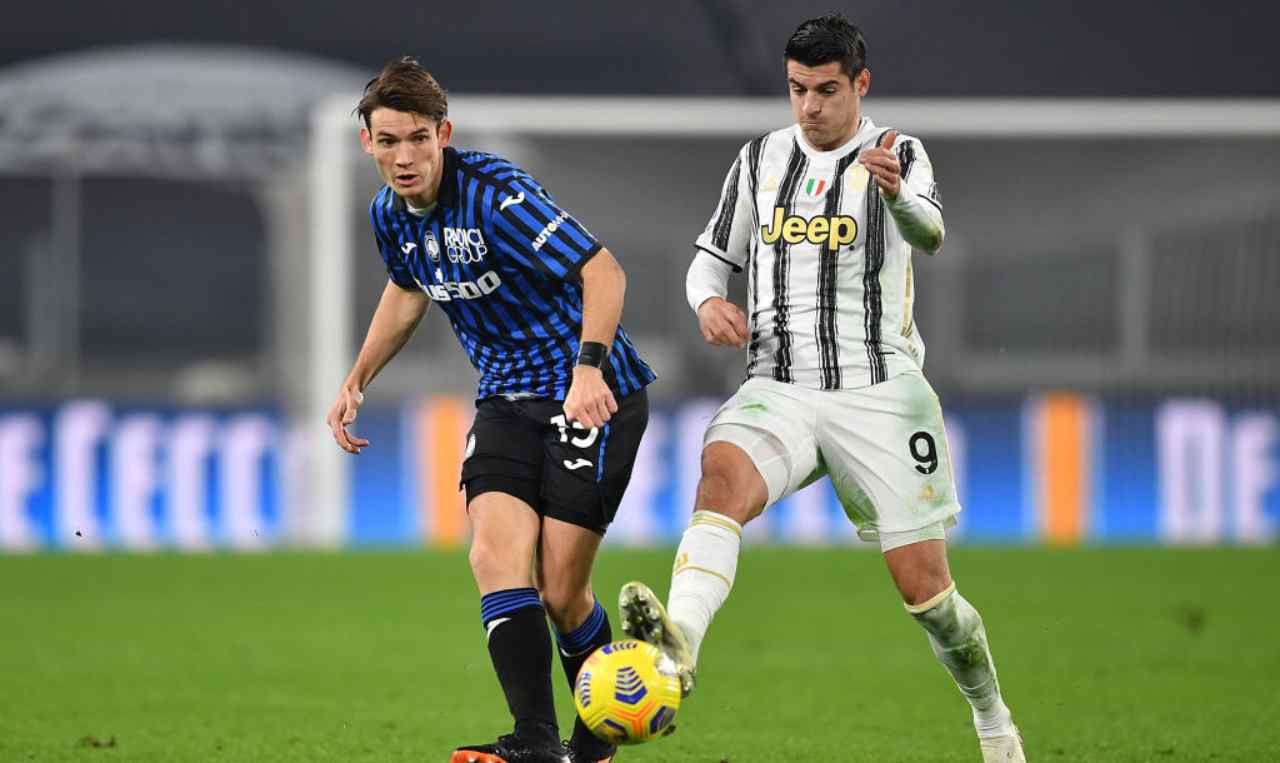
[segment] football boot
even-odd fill
[[[664,606],[650,588],[640,582],[629,582],[622,587],[619,599],[620,622],[623,633],[628,637],[654,645],[671,659],[675,665],[680,682],[682,696],[687,697],[693,690],[695,679],[695,671],[692,654],[686,638],[678,625],[670,619]]]

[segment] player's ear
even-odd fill
[[[869,90],[871,79],[870,70],[864,67],[854,78],[853,86],[855,91],[859,97],[865,96]]]
[[[363,150],[368,154],[372,155],[373,151],[373,148],[371,135],[367,127],[360,127],[360,139]]]
[[[452,122],[446,119],[439,124],[437,138],[441,148],[447,147],[450,142],[452,131]]]

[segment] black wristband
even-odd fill
[[[607,357],[610,349],[605,344],[597,342],[588,341],[581,343],[577,359],[577,365],[593,367],[599,369],[603,369]]]

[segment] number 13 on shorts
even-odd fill
[[[564,413],[551,417],[550,422],[559,430],[559,442],[568,444],[585,451],[596,443],[601,430],[597,427],[588,429],[578,421],[568,422]],[[595,465],[593,461],[583,457],[562,459],[562,466],[569,471],[575,471],[579,469],[593,468]],[[586,433],[579,436],[570,437],[570,428]]]

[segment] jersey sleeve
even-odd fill
[[[385,264],[389,279],[398,286],[404,289],[415,291],[419,289],[418,284],[406,266],[396,243],[390,239],[381,223],[378,205],[376,201],[370,207],[370,217],[376,245]]]
[[[750,189],[749,170],[744,156],[746,152],[745,147],[735,159],[724,182],[718,204],[706,228],[695,242],[696,249],[711,255],[729,264],[735,272],[741,271],[747,260],[754,221],[753,209],[754,199]]]
[[[901,188],[896,199],[886,199],[886,205],[894,220],[896,229],[903,239],[915,249],[930,254],[936,253],[941,247],[945,234],[942,206],[934,177],[932,165],[920,141],[904,135],[897,147],[901,181]]]
[[[522,173],[492,195],[489,219],[499,250],[520,266],[563,280],[575,279],[583,265],[603,247],[590,231],[556,203],[550,193],[528,175]]]
[[[921,141],[917,138],[907,137],[897,148],[902,179],[915,194],[941,212],[942,204],[934,174],[934,169]]]

